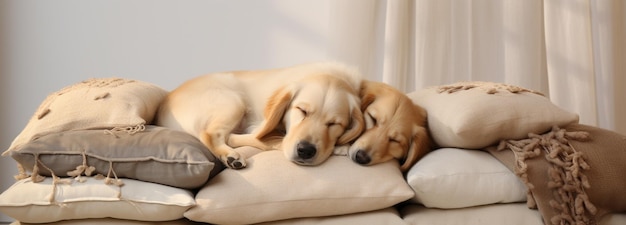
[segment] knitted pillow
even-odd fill
[[[487,82],[461,82],[448,85],[428,88],[407,94],[413,101],[427,110],[428,114],[428,123],[431,134],[435,142],[441,147],[452,147],[470,149],[480,149],[496,143],[502,139],[516,139],[526,137],[528,133],[540,133],[548,131],[554,125],[562,126],[578,121],[578,115],[564,110],[555,105],[547,98],[538,92],[510,85]]]
[[[613,212],[626,212],[626,162],[626,136],[607,130],[591,126],[575,124],[562,129],[555,127],[552,131],[542,135],[530,134],[528,139],[502,141],[498,147],[492,147],[487,150],[511,169],[515,171],[527,185],[529,189],[528,203],[530,207],[537,207],[542,214],[545,224],[596,224],[605,214]]]
[[[64,88],[47,96],[20,134],[16,137],[5,154],[9,151],[15,150],[30,141],[44,135],[60,131],[102,128],[116,128],[130,132],[140,129],[141,125],[150,124],[160,102],[167,92],[159,87],[145,82],[118,78],[103,78],[101,79],[90,79]]]

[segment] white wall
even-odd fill
[[[277,0],[243,1],[217,0],[210,1],[114,0],[89,1],[79,0],[38,1],[30,0],[1,0],[0,5],[0,107],[0,151],[8,148],[14,137],[20,132],[43,99],[49,94],[63,87],[89,78],[114,76],[141,80],[153,83],[170,90],[189,78],[210,72],[238,69],[255,69],[287,66],[300,63],[327,59],[329,0]],[[4,191],[14,183],[13,176],[17,173],[14,160],[3,156],[0,160],[0,191]],[[0,221],[11,221],[10,217],[0,214]]]

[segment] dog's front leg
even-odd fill
[[[265,151],[273,149],[272,148],[272,146],[270,146],[258,139],[257,139],[255,134],[231,134],[228,139],[228,144],[230,147],[235,148],[245,146],[249,146],[257,148]]]
[[[241,169],[246,167],[246,163],[244,158],[231,147],[226,144],[226,139],[228,136],[230,131],[226,131],[221,129],[214,129],[212,130],[203,132],[199,137],[200,141],[204,143],[214,155],[219,158],[222,163],[228,167],[232,169]]]

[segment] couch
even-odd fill
[[[318,167],[299,166],[288,161],[280,151],[262,151],[249,147],[235,149],[248,158],[248,167],[240,170],[227,169],[196,139],[188,134],[153,125],[152,121],[160,100],[168,93],[159,87],[145,82],[118,78],[87,79],[48,96],[3,156],[13,157],[19,169],[16,183],[0,195],[0,211],[16,220],[14,224],[48,223],[61,224],[334,224],[521,224],[626,224],[626,185],[626,167],[619,162],[626,158],[626,137],[611,131],[579,124],[577,115],[558,108],[540,93],[511,85],[482,82],[465,82],[423,89],[407,94],[413,101],[427,110],[429,127],[435,147],[406,173],[400,172],[398,162],[392,161],[368,167],[357,165],[345,156],[335,155]],[[562,159],[556,163],[545,159]]]

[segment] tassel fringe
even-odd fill
[[[585,141],[589,140],[589,133],[585,132],[568,132],[564,129],[553,127],[552,131],[543,135],[529,134],[529,139],[519,140],[511,140],[501,141],[498,147],[498,151],[509,149],[515,154],[516,162],[516,168],[515,172],[528,187],[528,201],[527,203],[530,208],[536,208],[536,203],[532,194],[532,191],[535,187],[528,179],[526,159],[534,158],[540,155],[542,151],[545,152],[545,158],[550,165],[548,172],[550,179],[548,183],[548,188],[552,190],[553,199],[549,203],[552,208],[559,212],[559,214],[549,219],[553,225],[569,224],[570,225],[589,224],[592,219],[588,216],[597,214],[597,209],[590,200],[585,190],[591,187],[588,178],[583,172],[591,168],[585,160],[582,152],[576,151],[569,141],[572,140],[581,141]]]

